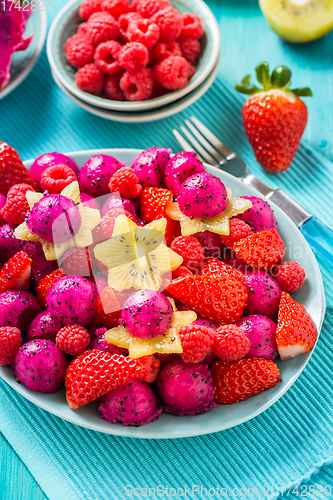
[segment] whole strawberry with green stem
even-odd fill
[[[264,87],[262,89],[250,84],[250,75],[245,76],[241,83],[235,86],[239,92],[252,96],[244,103],[242,114],[245,131],[255,154],[257,160],[266,172],[273,174],[280,173],[286,170],[290,165],[298,148],[307,123],[308,113],[306,106],[299,96],[312,96],[311,90],[307,87],[290,90],[291,80],[291,70],[284,66],[277,66],[270,75],[268,62],[262,62],[257,65],[256,70],[257,81]]]

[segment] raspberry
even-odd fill
[[[154,354],[150,355],[143,356],[136,359],[140,360],[140,364],[143,370],[143,374],[138,377],[137,376],[137,380],[148,383],[151,383],[155,381],[159,373],[160,369],[160,361]]]
[[[88,25],[87,22],[83,22],[85,23],[81,23],[78,28],[77,32],[78,36],[79,34],[82,35],[86,36],[87,34],[87,29]]]
[[[126,14],[131,11],[131,6],[129,0],[104,0],[102,3],[102,11],[106,11],[112,15],[115,19],[117,19],[122,15]]]
[[[80,17],[85,21],[87,21],[91,15],[99,11],[101,11],[101,8],[102,0],[83,0],[83,1],[80,7],[79,12]]]
[[[185,13],[181,15],[183,23],[182,36],[197,39],[201,38],[203,36],[204,32],[202,25],[201,20],[198,16],[192,13]]]
[[[158,42],[155,48],[155,58],[157,62],[160,62],[170,56],[180,56],[182,55],[179,44],[176,42]]]
[[[119,64],[118,59],[119,53],[121,49],[121,45],[117,42],[113,40],[109,40],[111,41],[104,42],[98,45],[95,51],[94,58],[94,62],[97,67],[105,74],[110,75],[117,73],[121,68]]]
[[[120,89],[119,84],[120,80],[124,73],[125,72],[121,71],[113,75],[110,75],[106,76],[105,82],[103,90],[105,97],[112,100],[120,101],[124,101],[125,97],[123,93]]]
[[[157,64],[154,68],[154,72],[155,80],[161,85],[165,88],[169,90],[173,90],[181,88],[185,86],[188,82],[188,64],[186,60],[182,57],[178,56],[171,56]]]
[[[235,325],[223,325],[215,330],[215,337],[212,349],[214,353],[223,361],[234,361],[243,358],[249,352],[250,346],[250,341],[241,328],[240,328]]]
[[[300,289],[304,282],[306,275],[304,270],[301,265],[296,262],[291,262],[287,261],[274,268],[273,275],[280,285],[284,291],[291,293],[296,291]]]
[[[125,98],[130,101],[140,101],[148,99],[151,96],[154,86],[153,70],[150,68],[145,68],[132,72],[126,71],[122,77],[119,84],[121,89],[125,93]]]
[[[67,60],[72,66],[76,68],[80,68],[93,61],[94,54],[95,48],[91,42],[85,35],[81,34],[75,34],[67,40],[64,46],[64,50],[65,56]]]
[[[159,39],[160,33],[160,29],[155,23],[148,19],[134,19],[129,22],[128,28],[126,33],[128,37],[131,42],[139,42],[146,46],[149,49],[153,48]]]
[[[201,47],[200,43],[197,39],[184,37],[185,36],[181,36],[177,41],[179,45],[181,53],[181,54],[190,64],[195,65],[195,64],[201,53]]]
[[[176,40],[181,34],[183,27],[183,21],[181,16],[177,10],[171,6],[158,11],[151,17],[151,21],[155,23],[160,29],[160,41],[168,42]]]
[[[131,42],[124,45],[121,49],[119,56],[119,63],[122,68],[129,71],[134,71],[146,67],[148,63],[149,59],[149,54],[148,50],[144,44],[136,42]]]
[[[233,249],[233,244],[237,242],[241,239],[245,238],[251,234],[252,234],[251,228],[248,224],[241,220],[236,218],[232,218],[229,223],[230,231],[229,235],[223,236],[221,234],[221,239],[223,244],[228,248]]]
[[[183,258],[183,265],[191,270],[197,269],[204,260],[205,256],[204,249],[196,238],[192,236],[179,236],[175,238],[171,244],[171,250],[172,250]]]
[[[60,268],[59,268],[43,278],[38,284],[36,288],[36,294],[38,301],[43,308],[44,309],[46,309],[46,297],[50,288],[56,281],[65,276],[64,271]]]
[[[169,91],[156,82],[155,83],[154,88],[151,97],[151,99],[161,97],[169,93]]]
[[[178,332],[180,336],[183,350],[182,354],[179,355],[184,363],[201,363],[209,352],[210,352],[213,344],[215,333],[213,330],[200,325],[194,325],[192,324],[185,327],[179,328]]]
[[[181,266],[174,271],[172,271],[172,279],[180,278],[186,276],[193,276],[192,272],[187,268],[187,267]]]
[[[191,77],[195,74],[196,70],[194,66],[192,66],[189,62],[188,64],[188,68],[187,75],[188,79],[193,78]]]
[[[12,363],[18,351],[20,344],[22,340],[20,330],[15,327],[6,326],[0,328],[0,366],[5,366]]]
[[[123,210],[124,209],[112,209],[101,219],[100,224],[100,228],[102,232],[104,237],[109,238],[113,237],[112,236],[113,230],[116,218],[120,215],[127,215],[125,216],[131,220],[131,221],[136,222],[136,220],[134,216],[128,212]]]
[[[67,186],[73,182],[77,181],[77,177],[71,168],[63,164],[54,165],[45,169],[41,176],[41,181],[40,181],[43,191],[48,191],[49,194],[60,194],[63,189]]]
[[[56,336],[56,343],[62,352],[75,356],[75,355],[83,353],[87,349],[90,342],[90,336],[88,332],[85,328],[78,324],[66,326],[60,329]]]
[[[139,13],[135,12],[129,12],[129,13],[121,15],[118,20],[120,28],[120,32],[119,37],[121,41],[125,43],[129,42],[129,39],[126,32],[127,32],[128,27],[131,20],[140,19],[142,19],[142,17]]]
[[[104,84],[104,76],[101,70],[94,64],[90,63],[79,69],[75,76],[75,81],[77,86],[80,90],[94,94],[101,94]]]
[[[167,0],[138,0],[137,4],[136,5],[136,10],[140,13],[142,17],[146,18],[150,18],[152,16],[157,12],[169,6],[171,6],[170,2]]]
[[[89,19],[87,25],[87,35],[90,39],[94,45],[98,45],[103,42],[110,40],[117,40],[119,33],[119,24],[112,15],[107,12],[95,12]]]
[[[135,198],[141,194],[142,190],[142,186],[138,182],[138,178],[135,173],[131,168],[123,167],[117,170],[110,180],[109,184],[109,188],[111,192],[119,192],[120,196],[131,199],[131,198]]]
[[[154,48],[153,48],[149,50],[149,57],[147,66],[151,66],[156,63],[155,54]]]
[[[26,213],[30,210],[30,208],[25,195],[28,190],[35,191],[32,187],[26,184],[16,184],[10,188],[7,194],[7,198],[6,203],[1,210],[1,215],[5,221],[11,224],[18,225],[24,222]]]
[[[65,254],[61,265],[66,275],[85,276],[92,276],[92,266],[90,254],[88,248],[70,248]]]

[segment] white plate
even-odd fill
[[[238,425],[255,417],[267,409],[281,397],[292,385],[301,373],[311,357],[312,352],[294,359],[277,363],[280,369],[282,382],[270,389],[250,398],[246,401],[232,405],[227,405],[208,411],[205,415],[181,417],[164,414],[157,421],[141,427],[125,427],[120,424],[111,424],[101,419],[97,408],[98,404],[94,402],[75,411],[70,410],[66,402],[64,388],[55,394],[45,394],[33,392],[20,385],[15,381],[12,370],[7,367],[0,367],[0,376],[15,390],[26,398],[47,411],[77,425],[100,432],[128,437],[163,439],[186,437],[216,432]],[[319,333],[321,328],[325,313],[325,298],[322,280],[319,268],[315,258],[309,246],[294,223],[276,206],[267,200],[274,210],[279,226],[279,231],[286,245],[288,259],[295,259],[302,265],[306,272],[307,278],[301,290],[293,295],[295,299],[304,305],[314,321]],[[100,154],[108,154],[130,165],[140,151],[127,149],[106,149],[77,152],[68,154],[80,165],[84,164],[90,156]],[[232,188],[234,196],[247,195],[261,196],[256,190],[243,184],[238,178],[208,166],[209,171],[220,178],[226,186]],[[29,168],[33,161],[29,161],[24,163]]]

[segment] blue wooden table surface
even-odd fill
[[[233,85],[248,73],[254,73],[254,68],[259,61],[267,60],[272,68],[280,64],[288,65],[293,70],[293,86],[310,86],[314,94],[313,98],[305,100],[309,110],[309,121],[303,139],[333,161],[333,143],[332,139],[333,119],[333,33],[315,42],[298,46],[284,42],[270,30],[258,6],[258,0],[207,0],[207,4],[211,7],[220,24],[222,50],[220,74]],[[25,466],[0,433],[0,500],[41,500],[47,498]],[[45,71],[49,71],[44,55],[38,64],[45,66]],[[20,114],[24,114],[24,109],[16,109],[18,124],[20,120]],[[333,478],[333,468],[326,467],[326,474]],[[22,92],[22,85],[13,92]],[[2,124],[6,122],[6,117],[1,115]],[[57,9],[55,1],[53,9]]]

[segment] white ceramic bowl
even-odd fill
[[[0,367],[0,375],[11,387],[33,403],[55,415],[80,426],[100,432],[128,437],[161,439],[186,437],[211,433],[234,427],[255,417],[267,409],[283,395],[292,385],[301,373],[310,359],[312,352],[291,360],[277,363],[281,374],[282,382],[270,389],[250,398],[246,401],[232,405],[227,405],[208,411],[205,415],[180,417],[164,414],[157,421],[141,427],[125,427],[121,424],[110,424],[100,418],[98,410],[98,403],[94,402],[74,411],[70,410],[66,402],[64,388],[55,394],[46,394],[33,392],[15,382],[12,369],[5,367]],[[325,313],[325,298],[322,279],[317,262],[309,246],[297,227],[277,206],[267,200],[274,210],[279,226],[279,231],[286,245],[288,252],[288,259],[295,259],[302,265],[306,272],[307,278],[301,290],[293,295],[295,299],[304,305],[314,321],[319,333],[321,328]],[[128,149],[118,150],[106,149],[77,152],[68,154],[80,165],[84,164],[92,155],[101,154],[108,154],[130,165],[140,151]],[[226,186],[231,188],[234,196],[247,195],[261,196],[254,188],[244,185],[239,179],[207,165],[209,171],[220,178]],[[29,161],[24,163],[29,168],[33,161]]]
[[[215,17],[207,5],[201,0],[171,0],[172,4],[181,12],[192,11],[201,17],[205,33],[202,39],[203,53],[197,65],[197,71],[186,86],[181,89],[173,91],[161,97],[138,102],[121,102],[108,99],[81,91],[75,84],[75,74],[76,70],[69,65],[65,57],[63,48],[66,41],[76,30],[81,21],[77,12],[83,0],[72,0],[61,10],[53,22],[48,35],[47,44],[47,53],[52,72],[56,78],[69,92],[80,100],[88,104],[102,109],[128,112],[140,112],[151,109],[161,107],[176,101],[194,90],[206,80],[212,72],[218,62],[220,54],[220,36],[219,27]]]

